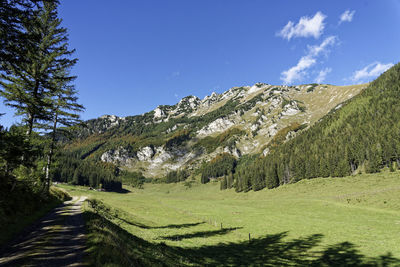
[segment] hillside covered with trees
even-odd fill
[[[372,173],[379,172],[382,168],[387,167],[391,170],[398,169],[400,165],[400,64],[397,64],[384,73],[368,86],[362,93],[334,109],[311,127],[294,138],[279,146],[274,146],[270,143],[270,153],[267,155],[247,164],[245,168],[239,169],[235,174],[235,185],[237,191],[259,190],[266,187],[271,188],[284,184],[317,177],[340,177],[360,172]]]

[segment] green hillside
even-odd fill
[[[326,177],[339,177],[361,172],[374,173],[387,166],[391,171],[400,167],[400,64],[397,64],[383,74],[373,82],[359,95],[337,107],[310,128],[291,140],[279,146],[269,144],[270,152],[267,156],[249,164],[236,173],[236,191],[258,190],[265,187],[271,188],[284,184],[298,181],[305,178]]]

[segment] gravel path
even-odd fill
[[[82,204],[86,197],[74,197],[72,200],[64,202],[64,204],[56,208],[37,223],[33,227],[26,236],[21,236],[1,252],[0,259],[0,266],[85,266],[83,259],[85,248],[85,234],[84,223],[82,213]]]

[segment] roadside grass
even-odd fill
[[[64,201],[70,199],[70,197],[67,192],[59,188],[51,187],[50,197],[42,199],[40,195],[27,195],[23,188],[18,188],[17,185],[16,191],[20,190],[19,194],[10,194],[7,203],[13,207],[13,211],[9,211],[7,215],[1,218],[0,231],[0,247],[4,245],[14,238],[30,225],[31,225]],[[19,207],[23,204],[23,208]],[[25,195],[21,194],[25,193]]]
[[[186,265],[202,266],[207,265],[312,265],[331,265],[330,261],[343,266],[370,264],[377,266],[386,264],[399,265],[393,258],[400,258],[400,171],[374,174],[365,174],[342,178],[320,178],[301,181],[295,184],[287,185],[271,190],[262,190],[257,192],[237,193],[232,190],[220,191],[218,182],[205,185],[194,184],[190,189],[181,184],[146,184],[143,190],[126,187],[130,192],[125,194],[91,191],[86,188],[62,185],[72,195],[87,195],[101,206],[87,204],[85,214],[89,231],[89,253],[92,262],[101,265],[120,264],[119,259],[126,259],[125,263],[149,266],[165,265],[169,266]]]
[[[315,250],[324,235],[316,234],[296,239],[286,240],[287,233],[283,232],[235,243],[220,243],[213,245],[187,248],[161,243],[149,242],[130,233],[122,228],[118,220],[121,219],[119,211],[108,206],[99,201],[93,199],[88,201],[85,213],[85,218],[89,232],[88,239],[88,245],[89,263],[94,266],[398,266],[400,262],[389,253],[379,257],[367,257],[359,253],[353,244],[345,242],[332,245],[322,250]],[[165,228],[188,227],[188,224],[161,226]],[[212,236],[215,231],[208,231]],[[228,231],[233,229],[224,229]]]

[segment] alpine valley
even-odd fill
[[[398,46],[400,39],[395,28],[400,17],[400,1],[301,1],[197,1],[131,1],[110,5],[110,1],[87,1],[31,0],[0,0],[0,97],[3,103],[0,112],[0,266],[190,266],[286,266],[341,267],[400,266],[400,68]],[[182,98],[161,94],[172,87]],[[212,93],[208,89],[217,83],[224,88]],[[79,52],[78,59],[68,37]],[[85,88],[80,95],[77,88]]]

